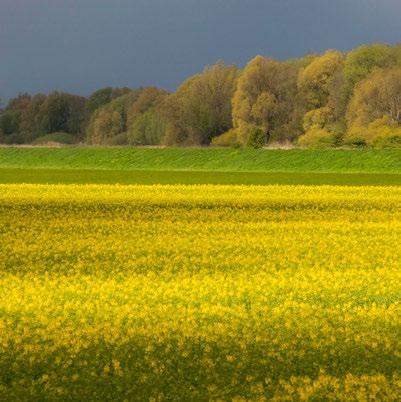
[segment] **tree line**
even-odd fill
[[[244,146],[261,147],[270,143],[291,143],[304,147],[401,147],[401,45],[372,44],[363,46],[346,53],[331,49],[322,54],[309,54],[301,58],[281,61],[261,56],[254,57],[243,69],[220,61],[186,80],[172,93],[153,87],[135,89],[125,88],[103,88],[86,97],[56,91],[49,94],[21,94],[11,100],[0,111],[0,142],[8,144],[39,144],[48,142],[79,143],[98,145],[155,145],[178,146],[207,145],[239,147]]]

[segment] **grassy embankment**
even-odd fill
[[[267,150],[201,149],[143,149],[121,148],[0,148],[0,183],[91,183],[106,184],[110,183],[133,184],[254,184],[262,185],[273,184],[294,184],[319,185],[323,184],[344,185],[401,185],[401,150]]]

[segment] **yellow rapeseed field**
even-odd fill
[[[400,401],[401,394],[401,187],[206,186],[30,185],[0,185],[0,401],[208,401],[308,401]]]

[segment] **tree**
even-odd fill
[[[152,87],[141,90],[136,100],[129,106],[127,114],[127,120],[128,130],[127,134],[128,138],[128,143],[135,145],[155,145],[160,144],[164,135],[166,127],[161,111],[162,104],[168,95],[167,91]]]
[[[350,145],[359,146],[388,147],[395,146],[399,147],[401,139],[401,67],[395,67],[386,69],[376,70],[364,80],[357,85],[349,105],[347,115],[348,130],[344,140],[345,144]]]
[[[105,144],[113,144],[117,143],[119,145],[131,143],[135,144],[138,140],[143,146],[142,141],[150,140],[152,144],[156,137],[160,136],[159,130],[162,125],[157,125],[159,109],[158,108],[160,104],[167,95],[165,91],[152,87],[132,91],[125,95],[121,96],[98,108],[92,115],[87,128],[87,142],[98,145]],[[144,127],[145,123],[149,123],[150,127]],[[149,112],[145,118],[141,116]],[[139,132],[139,130],[144,130],[144,132]],[[156,129],[156,133],[151,131]],[[137,122],[138,118],[141,121]]]
[[[36,138],[43,134],[41,130],[40,123],[40,112],[43,104],[46,100],[46,95],[42,94],[37,94],[32,96],[29,105],[24,110],[21,115],[21,119],[19,131],[23,139],[24,143],[30,143]]]
[[[350,102],[347,114],[348,126],[357,126],[366,127],[372,122],[385,116],[389,117],[391,125],[401,126],[401,67],[394,67],[396,68],[378,70],[373,73],[367,78],[357,85],[355,89],[354,94]]]
[[[24,111],[28,108],[31,101],[31,96],[25,93],[24,94],[20,94],[16,97],[10,100],[6,108],[2,112],[0,116],[0,129],[2,133],[2,141],[9,143],[23,143],[24,141],[23,137],[20,132],[20,127],[22,118]]]
[[[83,126],[86,116],[86,98],[56,91],[51,93],[42,104],[38,113],[38,118],[41,134],[45,134],[59,132],[63,132],[76,135],[80,135],[83,130]]]
[[[396,63],[396,50],[393,51],[391,47],[385,44],[373,44],[371,45],[364,45],[348,53],[344,62],[345,91],[347,98],[350,98],[356,85],[363,80],[372,72],[374,68],[383,68]]]
[[[110,102],[118,97],[122,96],[131,92],[131,89],[125,87],[123,88],[118,88],[106,87],[93,92],[90,96],[88,100],[87,108],[90,115],[96,110],[100,107]]]
[[[134,145],[157,145],[161,143],[163,136],[165,132],[165,123],[163,119],[160,115],[155,109],[151,108],[137,117],[128,132],[128,143]]]
[[[316,128],[321,129],[326,127],[334,123],[334,119],[333,110],[329,106],[325,106],[317,109],[314,109],[306,113],[304,117],[304,122],[303,127],[305,131]]]
[[[85,139],[91,144],[120,145],[179,145],[258,146],[271,142],[297,142],[306,146],[325,146],[342,143],[372,146],[392,146],[398,144],[401,124],[401,45],[374,44],[360,47],[344,55],[333,49],[319,55],[309,54],[301,58],[284,61],[258,56],[251,60],[242,71],[221,61],[188,78],[171,94],[154,87],[136,89],[104,87],[94,92],[87,98],[61,92],[53,92],[48,95],[38,94],[33,96],[23,93],[10,100],[0,111],[0,141],[10,143],[30,143],[52,138],[68,138],[75,142]]]
[[[302,94],[309,110],[322,107],[328,104],[333,81],[337,73],[342,67],[343,57],[340,52],[333,50],[329,50],[324,54],[314,59],[305,69],[301,70],[298,80],[298,87]]]
[[[167,122],[165,142],[172,144],[177,143],[198,144],[209,144],[213,138],[228,130],[232,127],[232,112],[231,99],[234,93],[236,83],[238,75],[238,69],[234,66],[226,66],[223,61],[219,61],[215,65],[208,67],[200,74],[187,79],[178,89],[176,93],[171,95],[166,101],[164,105],[163,112]]]
[[[109,103],[97,109],[92,115],[86,131],[86,140],[91,144],[100,145],[105,144],[109,144],[113,137],[125,132],[127,129],[127,110],[128,106],[132,101],[132,97],[136,95],[133,93],[124,95],[115,99]]]
[[[19,129],[21,117],[21,111],[15,110],[7,110],[2,113],[2,114],[0,118],[0,128],[4,136],[8,136],[19,132]]]
[[[346,102],[344,94],[343,55],[339,52],[334,50],[330,50],[320,56],[315,57],[309,65],[300,72],[298,79],[298,86],[301,98],[304,99],[305,109],[306,112],[303,118],[303,127],[305,134],[299,138],[298,143],[304,146],[326,146],[342,134],[343,128],[343,123],[346,106]]]
[[[166,91],[153,87],[148,87],[142,89],[138,91],[137,97],[130,103],[127,109],[127,126],[130,127],[134,124],[136,119],[151,109],[155,109],[159,107],[168,95]]]
[[[289,125],[293,117],[294,108],[296,97],[296,79],[299,68],[298,64],[290,63],[285,63],[270,59],[261,56],[257,56],[247,64],[238,81],[237,87],[233,99],[233,124],[238,134],[239,141],[243,144],[247,144],[250,135],[255,129],[259,129],[264,132],[266,137],[283,127]]]

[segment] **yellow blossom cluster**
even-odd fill
[[[249,186],[0,185],[0,400],[15,401],[35,400],[108,401],[201,401],[206,400],[233,401],[327,401],[401,401],[401,187]]]

